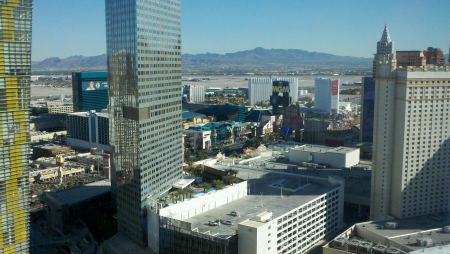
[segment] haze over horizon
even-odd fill
[[[380,38],[384,24],[388,24],[397,50],[424,49],[429,46],[438,47],[448,54],[448,33],[450,22],[446,11],[450,8],[450,1],[435,0],[425,1],[416,0],[404,1],[389,1],[349,0],[337,6],[333,0],[312,1],[268,0],[250,0],[246,1],[232,0],[227,1],[215,0],[184,0],[183,5],[183,53],[193,54],[202,53],[230,53],[262,47],[268,49],[299,49],[316,52],[320,52],[343,56],[372,57],[376,47],[376,43]],[[93,56],[105,53],[105,21],[103,0],[85,0],[71,1],[49,0],[36,0],[34,6],[32,60],[38,61],[51,57],[65,58],[73,55]],[[401,18],[398,13],[422,13],[410,19]]]

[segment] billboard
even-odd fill
[[[272,86],[272,95],[270,98],[271,105],[273,106],[274,110],[277,108],[282,107],[286,107],[290,105],[291,100],[289,92],[290,92],[290,83],[287,81],[273,81]]]
[[[107,90],[108,88],[108,82],[106,81],[102,81],[88,80],[82,82],[82,91],[90,91],[103,90]]]
[[[283,93],[288,93],[290,92],[289,83],[286,84],[277,82],[276,84],[274,81],[273,87],[273,91],[274,95],[276,93],[282,96]]]

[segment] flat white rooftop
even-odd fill
[[[195,180],[196,179],[192,177],[190,178],[185,178],[181,179],[172,185],[173,188],[179,189],[183,189],[187,187],[192,184]]]
[[[291,150],[298,151],[302,151],[314,153],[336,153],[345,154],[353,151],[358,150],[358,148],[344,147],[331,147],[316,145],[304,145],[302,146],[296,147],[291,149]]]

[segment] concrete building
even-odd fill
[[[105,151],[111,152],[111,148],[109,140],[109,117],[108,113],[98,112],[93,111],[89,112],[81,112],[69,114],[67,116],[67,136],[66,140],[66,144],[77,149],[88,150],[94,148]]]
[[[445,65],[446,62],[445,57],[445,56],[442,50],[438,48],[428,47],[427,50],[424,51],[424,53],[426,60],[426,64],[437,65]]]
[[[290,149],[288,154],[289,162],[297,164],[304,163],[313,163],[317,164],[326,165],[335,168],[350,168],[360,163],[360,152],[359,148],[339,147],[331,147],[312,145],[304,145],[302,146]]]
[[[241,171],[242,175],[251,176],[250,180],[227,187],[223,190],[208,194],[161,209],[159,214],[160,228],[151,230],[151,232],[159,232],[160,246],[164,253],[223,253],[254,254],[289,253],[306,253],[322,241],[335,235],[343,225],[343,182],[333,178],[322,178],[301,176],[293,174],[267,173],[256,170],[246,169]]]
[[[65,136],[67,135],[67,131],[52,132],[40,131],[31,131],[30,134],[30,139],[31,143],[38,143],[44,141],[48,141],[52,140],[56,137],[61,136]]]
[[[51,114],[71,113],[73,112],[73,105],[70,103],[68,103],[60,101],[48,101],[47,104],[48,113]]]
[[[329,130],[331,125],[330,121],[325,119],[309,118],[305,118],[304,123],[303,141],[306,143],[315,144],[325,144],[325,136],[324,134]]]
[[[29,124],[30,120],[30,88],[32,29],[32,0],[25,0],[21,1],[0,1],[1,12],[0,35],[0,194],[0,216],[1,220],[0,237],[0,253],[30,253],[29,233],[30,192],[28,179],[30,146]]]
[[[305,116],[300,105],[296,104],[297,105],[291,105],[284,110],[283,115],[281,130],[282,130],[282,134],[289,139],[294,141],[297,142],[301,142],[302,138],[302,133],[304,126],[304,122]]]
[[[400,67],[400,66],[405,67],[409,66],[422,67],[426,65],[426,59],[423,51],[418,50],[416,51],[397,51],[396,54],[397,66]]]
[[[111,198],[111,182],[104,180],[88,184],[76,188],[55,192],[45,193],[43,199],[45,200],[48,217],[48,226],[57,232],[65,234],[77,220],[82,219],[85,221],[94,220],[100,216],[101,212],[113,213]]]
[[[96,110],[94,111],[101,111],[108,108],[108,72],[73,72],[72,75],[72,87],[73,105],[73,109],[75,112]]]
[[[328,114],[338,113],[339,107],[339,100],[340,80],[336,80],[320,78],[315,78],[315,87],[314,91],[315,93],[314,108],[316,111],[330,113]]]
[[[195,150],[207,150],[211,149],[211,132],[212,131],[207,128],[194,128],[194,127],[189,129],[183,130],[183,134],[185,135],[185,144],[186,146]]]
[[[148,241],[147,235],[151,235],[146,228],[146,214],[155,212],[154,200],[171,189],[173,184],[182,177],[183,152],[181,82],[181,0],[162,1],[158,0],[137,1],[109,0],[105,2],[106,16],[106,32],[110,105],[110,142],[112,146],[113,170],[112,182],[116,197],[117,209],[118,233],[140,248],[158,252],[157,243],[153,241]]]
[[[291,103],[296,103],[298,100],[298,90],[299,84],[297,78],[285,77],[260,77],[256,78],[249,78],[248,82],[249,104],[254,105],[260,103],[270,103],[270,98],[273,93],[273,81],[285,81],[289,82],[289,94],[291,99]]]
[[[32,158],[35,159],[43,157],[55,157],[59,155],[69,154],[74,152],[70,147],[53,144],[45,144],[43,145],[34,146],[33,149],[33,153]]]
[[[450,253],[450,228],[446,225],[450,225],[449,214],[433,214],[428,216],[413,217],[408,219],[375,221],[356,224],[338,236],[328,244],[323,247],[323,254],[352,254],[356,253],[365,254],[376,254],[380,253],[391,254],[445,254]]]
[[[305,89],[300,89],[299,92],[299,97],[306,96],[308,95],[309,91]]]
[[[65,113],[59,113],[57,114],[44,114],[34,117],[32,116],[30,119],[31,124],[30,128],[37,131],[61,131],[66,129],[66,120],[67,114]]]
[[[395,58],[387,57],[378,62],[377,67],[375,97],[375,116],[374,133],[372,193],[371,217],[375,220],[379,220],[391,217],[403,218],[450,211],[450,180],[448,166],[450,162],[449,154],[450,130],[450,71],[449,67],[439,66],[431,66],[419,68],[413,67],[402,68],[397,66]]]
[[[190,103],[203,103],[205,102],[206,88],[205,86],[197,85],[187,85],[187,101]]]

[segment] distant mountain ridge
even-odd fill
[[[61,59],[57,57],[48,58],[42,61],[32,63],[32,71],[69,71],[92,70],[106,70],[106,60],[107,62],[106,54],[95,56],[73,56]]]
[[[289,71],[302,69],[349,68],[370,68],[373,59],[368,58],[345,56],[339,56],[331,54],[318,52],[312,52],[299,49],[266,49],[258,47],[252,50],[239,51],[234,53],[220,54],[207,53],[201,54],[183,54],[182,59],[182,64],[183,72],[191,73],[195,72],[217,73],[230,72]],[[106,54],[95,56],[74,56],[62,59],[57,57],[49,58],[39,62],[33,62],[32,67],[33,71],[67,71],[90,70],[102,70],[106,69]]]
[[[259,71],[289,71],[314,68],[319,69],[341,67],[358,68],[369,68],[373,59],[367,58],[344,56],[338,56],[326,53],[314,52],[298,49],[266,49],[258,47],[252,50],[241,51],[233,53],[221,54],[213,54],[209,53],[201,54],[184,54],[182,66],[184,72],[195,72],[199,70],[208,72],[220,71],[242,71],[246,72]]]

